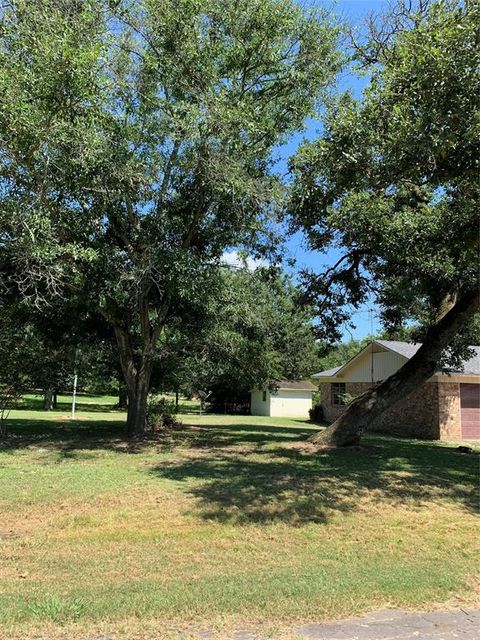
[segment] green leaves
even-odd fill
[[[299,379],[311,375],[318,367],[318,349],[315,341],[311,317],[309,309],[300,309],[297,304],[298,291],[285,276],[272,274],[262,268],[250,272],[246,267],[238,270],[224,267],[213,275],[209,296],[205,298],[200,312],[201,318],[194,319],[191,325],[183,325],[184,337],[188,345],[186,354],[180,359],[180,370],[184,371],[182,387],[192,390],[204,389],[213,390],[216,403],[221,396],[225,401],[244,396],[253,388],[261,387],[279,379]],[[166,340],[165,349],[171,344],[171,340]]]
[[[33,288],[37,304],[75,295],[91,313],[102,315],[115,330],[129,391],[148,388],[156,342],[188,323],[196,306],[201,305],[224,249],[241,246],[252,250],[264,242],[269,223],[280,213],[285,189],[272,169],[274,148],[302,127],[305,118],[315,112],[318,100],[340,66],[336,46],[338,31],[323,15],[308,15],[292,0],[132,0],[72,2],[68,0],[49,0],[45,3],[19,0],[4,10],[0,32],[0,269],[8,287],[27,298]],[[251,350],[250,336],[227,324],[222,334],[228,354]],[[248,330],[255,336],[257,327],[253,321]]]
[[[97,98],[103,80],[99,64],[106,46],[102,39],[104,27],[99,4],[94,2],[81,3],[55,2],[35,3],[19,0],[3,10],[1,21],[0,41],[0,226],[2,237],[0,260],[4,285],[18,287],[20,295],[37,303],[52,295],[65,295],[65,288],[76,278],[78,263],[92,260],[93,250],[80,241],[92,229],[83,209],[87,196],[81,192],[82,179],[89,171],[98,136],[95,123],[99,113]]]
[[[319,307],[337,314],[332,305],[350,302],[357,305],[373,294],[383,307],[385,319],[394,322],[419,317],[428,323],[438,312],[440,302],[445,296],[478,287],[478,242],[479,210],[478,101],[480,90],[478,38],[479,4],[441,0],[431,4],[426,14],[416,16],[412,28],[386,26],[394,35],[388,43],[381,43],[381,64],[370,64],[371,80],[360,102],[346,95],[333,101],[327,115],[325,133],[319,140],[305,145],[292,162],[295,179],[292,200],[293,224],[304,228],[308,233],[312,246],[324,250],[334,241],[348,257],[322,281],[322,277],[312,280],[311,296],[320,293]]]
[[[65,0],[37,4],[21,0],[4,11],[0,36],[0,143],[2,151],[2,205],[24,217],[26,201],[31,211],[41,211],[52,226],[52,244],[60,235],[62,244],[80,247],[97,258],[96,284],[115,292],[120,281],[125,287],[116,302],[123,304],[135,294],[146,274],[156,273],[154,288],[164,290],[178,264],[188,262],[184,252],[192,251],[199,263],[219,257],[226,246],[255,242],[267,218],[280,208],[278,179],[271,174],[272,149],[302,125],[304,118],[314,112],[318,95],[328,85],[340,64],[335,48],[338,31],[324,16],[307,15],[291,0],[225,2],[218,0],[146,0],[137,3],[96,0],[74,4]],[[19,239],[23,230],[17,225],[10,237]]]

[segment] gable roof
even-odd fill
[[[356,354],[350,358],[347,362],[342,365],[338,367],[323,371],[312,375],[312,378],[318,379],[319,378],[325,378],[336,377],[336,375],[344,370],[351,364],[360,358],[365,352],[369,352],[376,341],[373,341],[368,344]]]
[[[280,390],[288,389],[292,390],[296,390],[317,391],[317,387],[308,380],[292,381],[284,380],[276,381],[276,384]]]
[[[378,345],[389,351],[396,353],[408,360],[416,353],[421,346],[421,343],[411,343],[399,341],[381,340],[375,340],[370,343],[344,364],[338,367],[323,371],[313,375],[312,378],[322,378],[335,377],[337,374],[345,369],[365,352],[369,351],[374,344]],[[461,362],[459,367],[444,369],[443,372],[471,375],[480,375],[480,346],[469,346],[469,349],[473,352],[472,356]]]
[[[381,340],[375,340],[374,343],[384,347],[388,350],[392,351],[399,354],[407,359],[409,359],[417,352],[421,345],[421,343],[411,343],[399,341]]]
[[[470,346],[469,349],[473,351],[473,355],[469,358],[463,361],[458,369],[451,369],[452,372],[474,375],[480,375],[480,346]]]
[[[338,366],[334,368],[326,370],[323,371],[313,375],[312,377],[314,378],[318,378],[334,376],[341,368],[342,370],[343,364],[342,366]]]

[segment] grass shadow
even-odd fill
[[[301,428],[278,425],[229,424],[221,425],[202,426],[184,423],[185,431],[178,431],[178,439],[187,443],[191,449],[223,449],[231,447],[254,446],[263,446],[268,444],[302,440],[318,430],[318,426],[307,426],[304,422],[300,421]]]
[[[131,442],[125,440],[125,422],[107,419],[72,420],[19,416],[9,421],[9,437],[0,444],[3,451],[12,453],[25,448],[45,448],[55,451],[65,460],[78,458],[96,450],[106,450],[118,453],[140,453],[155,444],[158,451],[171,452],[171,459],[144,470],[158,478],[171,480],[183,486],[183,490],[194,497],[200,516],[207,520],[241,523],[278,521],[296,525],[326,522],[332,512],[346,512],[362,508],[366,501],[395,505],[407,505],[414,508],[440,501],[456,502],[470,512],[478,511],[478,456],[459,454],[456,449],[441,444],[374,435],[364,438],[365,446],[360,450],[352,448],[318,452],[302,443],[318,427],[305,421],[297,421],[286,424],[264,424],[245,421],[239,424],[185,425],[159,439]]]
[[[29,448],[43,448],[56,451],[61,455],[73,458],[75,450],[107,450],[122,453],[135,453],[140,452],[152,443],[148,441],[127,441],[126,436],[126,426],[124,421],[108,420],[62,420],[59,415],[57,422],[49,418],[45,419],[38,418],[30,419],[16,418],[9,420],[7,437],[0,441],[0,450],[12,454],[19,450]]]
[[[100,402],[91,402],[83,400],[83,402],[81,397],[76,400],[76,410],[80,412],[88,412],[97,413],[95,412],[107,413],[118,412],[118,409],[112,404],[103,404]],[[45,412],[43,404],[43,399],[39,397],[32,397],[19,400],[14,409],[36,412]],[[50,411],[49,414],[54,415],[59,412],[68,413],[71,411],[71,400],[59,400],[57,403],[56,408]]]
[[[279,427],[276,434],[269,429],[263,434],[251,434],[251,426],[237,425],[228,428],[211,430],[212,440],[206,433],[190,441],[190,448],[202,454],[210,440],[211,455],[195,455],[179,462],[159,465],[150,471],[157,476],[185,484],[185,491],[195,497],[200,515],[207,520],[242,524],[279,521],[296,525],[326,522],[332,512],[345,512],[362,508],[362,502],[373,501],[416,508],[429,503],[447,500],[457,502],[469,511],[476,512],[478,505],[477,479],[478,475],[478,456],[463,456],[454,449],[433,443],[369,435],[360,450],[352,448],[320,452],[292,447],[292,441],[304,439],[311,431]]]

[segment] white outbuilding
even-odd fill
[[[287,381],[283,380],[275,382],[275,388],[256,389],[251,391],[251,414],[254,415],[278,417],[284,417],[309,418],[309,411],[312,407],[312,398],[313,394],[318,388],[309,381]]]

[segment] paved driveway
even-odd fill
[[[412,613],[389,609],[374,612],[362,617],[349,619],[326,624],[308,624],[296,629],[291,629],[291,640],[456,640],[480,640],[480,610],[457,609],[445,612],[417,613]],[[262,636],[258,635],[253,630],[238,630],[232,635],[232,640],[262,640]],[[205,631],[195,634],[200,639],[215,640],[216,634],[212,631]]]
[[[384,610],[371,613],[364,617],[358,618],[321,625],[310,624],[295,630],[299,638],[311,640],[451,640],[455,639],[470,640],[480,640],[480,611],[458,609],[446,612],[418,613],[410,613],[394,610]]]

